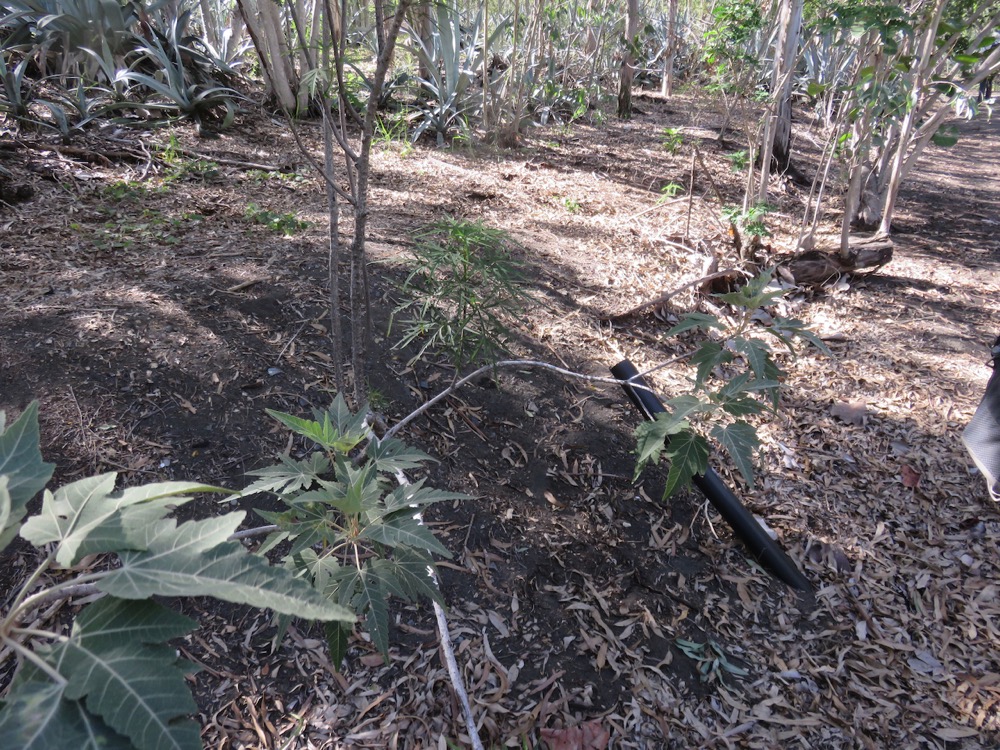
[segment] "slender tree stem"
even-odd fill
[[[28,593],[51,565],[54,559],[54,552],[49,554],[35,570],[29,578],[21,588],[7,615],[0,624],[0,633],[5,632],[6,626],[15,620],[15,615],[21,610],[25,601],[28,597]]]
[[[37,655],[17,640],[7,636],[3,636],[0,640],[12,650],[31,663],[47,675],[59,686],[63,686],[67,684],[67,680],[59,673]],[[57,634],[43,631],[18,631],[28,634],[45,633],[44,637],[60,638]]]
[[[530,360],[505,360],[492,364],[486,365],[461,378],[429,400],[398,422],[385,433],[383,439],[391,437],[407,424],[468,382],[492,370],[516,367],[545,369],[569,377],[590,382],[620,385],[622,381],[612,377],[586,375],[542,361]],[[670,360],[635,376],[629,380],[637,389],[652,390],[635,381],[684,358],[685,355]]]

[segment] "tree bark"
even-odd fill
[[[661,89],[661,96],[668,97],[673,95],[674,69],[678,47],[677,21],[678,15],[678,0],[669,0],[668,6],[666,40],[667,45],[664,56],[664,65]]]
[[[622,62],[621,69],[617,113],[619,118],[628,119],[632,117],[632,86],[635,68],[635,62],[633,48],[638,32],[638,0],[627,0],[626,37],[626,47]]]
[[[771,80],[772,103],[765,120],[759,160],[760,180],[756,193],[756,201],[766,202],[769,177],[773,166],[783,171],[789,167],[791,126],[791,88],[801,33],[803,6],[804,0],[781,0],[778,18],[778,33],[775,44],[775,52]]]

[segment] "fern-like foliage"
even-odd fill
[[[423,466],[431,457],[394,439],[379,441],[372,436],[365,422],[367,406],[352,415],[339,395],[329,409],[314,412],[312,420],[269,410],[271,416],[321,449],[300,461],[284,455],[276,465],[252,473],[258,478],[240,495],[270,492],[284,503],[283,511],[256,510],[258,515],[280,528],[261,549],[268,552],[283,542],[288,542],[285,565],[305,576],[323,596],[355,612],[363,621],[373,643],[384,656],[389,650],[389,598],[440,600],[432,577],[433,555],[452,556],[420,518],[420,510],[434,503],[466,499],[465,495],[425,487],[423,479],[412,484],[399,484],[398,473]],[[352,625],[346,622],[327,624],[327,638],[333,664],[340,665],[345,657]]]

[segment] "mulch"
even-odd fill
[[[1000,142],[1000,123],[972,122],[958,150],[933,149],[901,198],[893,261],[873,276],[844,278],[787,298],[781,311],[801,318],[829,344],[833,358],[810,350],[780,357],[787,374],[780,413],[763,426],[759,484],[748,489],[721,459],[715,466],[813,583],[813,594],[797,595],[751,561],[718,514],[696,493],[661,501],[662,471],[632,482],[631,434],[638,419],[616,387],[564,380],[540,371],[510,372],[464,390],[404,431],[403,437],[440,459],[430,481],[477,498],[433,511],[427,518],[455,556],[440,568],[450,633],[486,746],[571,748],[986,748],[1000,746],[1000,641],[997,544],[1000,516],[959,440],[984,390],[999,306],[997,217],[1000,181],[989,157]],[[59,464],[61,481],[112,469],[130,483],[180,477],[238,485],[288,443],[263,409],[301,410],[328,400],[332,371],[326,340],[324,201],[320,184],[301,162],[280,124],[258,115],[212,143],[178,129],[180,146],[207,159],[155,159],[163,134],[88,149],[151,155],[149,160],[86,160],[54,147],[0,152],[35,196],[0,212],[0,407],[11,413],[41,399],[44,454]],[[391,311],[409,238],[421,227],[446,215],[477,219],[516,237],[531,280],[532,310],[513,326],[514,352],[601,377],[623,357],[644,370],[684,353],[688,343],[663,335],[678,315],[700,303],[690,288],[623,321],[613,317],[703,276],[714,257],[725,264],[732,247],[712,183],[736,204],[743,180],[722,156],[739,146],[714,139],[718,113],[706,101],[646,99],[634,121],[537,129],[520,150],[380,146],[374,161],[371,243],[376,308]],[[276,645],[267,614],[195,602],[204,625],[179,648],[204,669],[192,678],[207,748],[442,748],[470,746],[427,605],[395,606],[393,647],[386,663],[358,633],[343,670],[334,670],[316,633],[302,624]],[[375,334],[382,368],[372,375],[390,424],[437,392],[453,373],[392,349],[383,311]],[[767,251],[790,251],[809,188],[779,180]],[[687,145],[698,144],[712,177],[697,169],[690,194],[690,150],[668,155],[657,136],[666,127],[681,127]],[[310,222],[288,238],[255,222],[249,203]],[[664,398],[690,389],[691,373],[682,361],[650,377]],[[679,197],[662,201],[661,188],[672,182],[685,186]],[[836,207],[824,218],[832,248]],[[192,513],[217,512],[210,500]]]

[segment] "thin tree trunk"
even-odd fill
[[[326,175],[326,187],[329,223],[328,232],[328,265],[330,336],[334,369],[335,386],[338,393],[343,394],[345,389],[344,360],[343,351],[344,335],[340,309],[341,302],[340,275],[339,269],[341,253],[339,233],[339,199],[333,184],[334,177],[333,126],[328,105],[324,96],[323,117],[324,149],[324,168]]]
[[[266,85],[283,110],[291,112],[295,109],[296,98],[285,65],[272,41],[273,34],[268,34],[267,30],[270,26],[269,20],[262,12],[259,2],[267,2],[271,0],[237,0],[238,6],[260,61]]]
[[[356,182],[353,187],[355,199],[355,218],[354,235],[350,250],[351,264],[352,364],[354,380],[354,394],[356,402],[361,405],[366,399],[368,390],[367,375],[367,351],[371,333],[371,318],[367,279],[366,231],[369,213],[368,204],[368,185],[370,174],[370,157],[376,115],[376,107],[367,107],[363,122],[361,141],[354,164]],[[399,0],[391,25],[387,32],[385,45],[379,53],[372,83],[372,99],[377,100],[381,95],[388,69],[403,20],[413,0]],[[341,88],[342,107],[347,94]]]
[[[626,47],[623,57],[621,67],[617,114],[619,118],[628,119],[632,117],[632,86],[635,69],[635,60],[633,52],[633,48],[638,32],[638,0],[627,0],[626,37]]]
[[[887,183],[879,228],[879,234],[889,234],[898,191],[903,175],[903,169],[920,102],[925,77],[934,48],[937,32],[947,0],[937,0],[932,19],[925,31],[914,72],[910,105],[901,125],[897,148],[893,159],[890,176]]]
[[[787,170],[790,146],[791,118],[790,94],[800,35],[803,0],[781,0],[778,18],[778,32],[774,47],[775,51],[771,81],[772,103],[765,117],[759,163],[760,179],[756,194],[756,201],[766,202],[769,178],[773,166]]]
[[[778,104],[777,120],[774,135],[773,158],[780,171],[787,170],[790,165],[792,121],[791,93],[795,66],[798,59],[798,50],[800,46],[804,6],[804,0],[790,0],[791,4],[788,22],[788,28],[783,47],[783,73]]]
[[[377,46],[377,54],[381,54],[386,44],[385,15],[384,4],[384,0],[374,0],[375,27]]]
[[[665,52],[663,76],[661,86],[661,96],[668,97],[673,95],[674,69],[679,43],[677,30],[678,10],[678,0],[669,0],[668,6],[667,27],[666,33],[667,39],[667,47]]]

